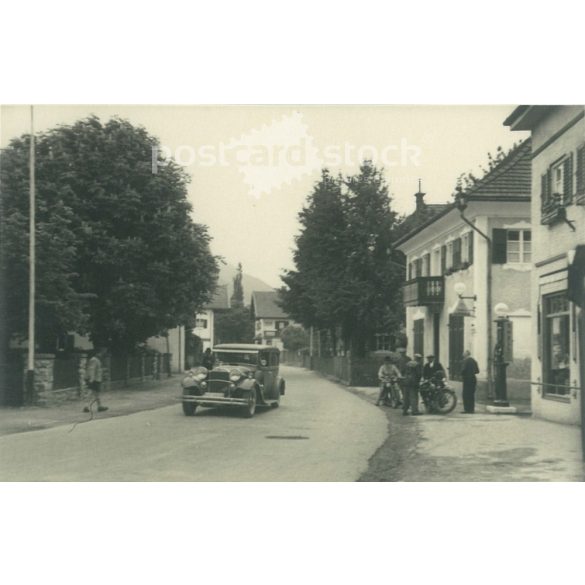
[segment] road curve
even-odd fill
[[[383,412],[335,384],[303,369],[282,367],[282,373],[287,381],[287,390],[279,409],[259,410],[254,418],[247,420],[231,409],[200,409],[195,417],[184,417],[180,405],[78,424],[73,431],[67,426],[0,437],[0,480],[5,481],[355,481],[367,468],[368,460],[387,437],[387,421]]]

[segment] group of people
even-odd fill
[[[423,365],[423,359],[421,354],[415,354],[413,358],[407,356],[405,348],[398,348],[395,357],[386,356],[383,363],[378,372],[378,377],[380,381],[380,392],[376,405],[380,405],[383,401],[385,396],[385,380],[394,378],[402,390],[402,409],[403,415],[420,415],[419,404],[419,389],[422,382],[432,380],[438,372],[446,377],[445,370],[433,354],[427,355],[427,362]],[[479,372],[478,364],[468,351],[464,351],[461,372],[463,384],[462,396],[463,400],[464,414],[473,414],[475,410],[475,393],[477,382],[476,376]]]

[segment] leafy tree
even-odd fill
[[[218,312],[215,317],[215,331],[218,343],[252,343],[255,336],[254,325],[249,307],[235,306],[226,311]]]
[[[323,169],[321,178],[307,199],[307,204],[298,215],[302,233],[296,238],[296,249],[293,256],[296,269],[287,272],[281,277],[285,285],[281,290],[280,295],[286,312],[296,321],[306,326],[316,326],[322,328],[333,328],[342,317],[341,308],[335,300],[345,273],[346,228],[347,228],[341,177],[332,177],[327,169]]]
[[[288,325],[281,333],[281,337],[285,350],[297,351],[308,346],[309,344],[309,338],[307,333],[304,328],[298,325]]]
[[[48,310],[39,316],[39,329],[87,331],[94,343],[108,346],[114,350],[128,350],[148,338],[178,325],[192,326],[196,312],[209,299],[217,278],[217,264],[209,249],[209,236],[205,227],[193,222],[187,195],[188,175],[174,162],[160,160],[155,174],[152,169],[152,155],[159,143],[143,129],[118,118],[104,123],[92,116],[69,126],[61,126],[37,136],[37,201],[39,212],[37,231],[39,254],[45,254],[45,260],[38,263],[40,271],[38,282],[39,304],[47,304]],[[25,281],[27,253],[24,223],[29,211],[24,194],[28,188],[27,136],[12,141],[3,157],[2,173],[3,207],[3,232],[8,249],[6,266],[9,282],[16,282],[16,294],[7,299],[8,312],[15,315],[8,334],[23,332],[25,328],[19,298],[26,298],[28,285]],[[82,302],[89,294],[94,300]]]
[[[244,292],[242,283],[243,275],[242,264],[238,262],[237,272],[233,279],[233,292],[231,298],[231,307],[244,307]]]
[[[282,305],[289,314],[303,325],[329,329],[334,336],[339,325],[346,342],[358,356],[364,354],[373,335],[377,331],[397,328],[402,318],[401,289],[403,274],[401,254],[392,248],[393,234],[396,223],[396,213],[391,210],[388,188],[381,171],[367,160],[356,175],[343,179],[339,177],[333,178],[326,169],[308,199],[307,206],[300,212],[301,234],[297,237],[294,257],[295,269],[283,275]]]

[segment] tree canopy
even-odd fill
[[[374,333],[397,329],[402,318],[401,287],[404,274],[402,254],[392,249],[393,233],[397,223],[396,213],[390,208],[391,200],[386,182],[381,171],[367,160],[361,166],[358,173],[349,177],[333,177],[326,168],[308,198],[306,206],[299,214],[301,229],[293,256],[295,269],[285,273],[282,278],[285,285],[281,292],[283,308],[297,321],[304,325],[330,329],[340,327],[346,343],[359,355],[365,352]]]
[[[144,129],[116,117],[104,123],[92,116],[68,126],[61,126],[36,136],[37,266],[38,331],[41,338],[69,331],[88,333],[94,343],[112,348],[129,349],[148,338],[178,325],[192,326],[197,309],[209,300],[217,279],[217,262],[210,252],[207,228],[193,221],[187,195],[188,175],[173,161],[162,161],[154,174],[152,168],[152,153],[157,151],[158,141]],[[2,267],[11,286],[6,295],[8,335],[25,337],[28,287],[28,152],[30,136],[23,136],[12,141],[2,156],[2,241],[4,252]]]

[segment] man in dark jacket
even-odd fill
[[[463,384],[462,394],[464,409],[463,413],[470,414],[474,413],[475,405],[475,394],[477,382],[476,376],[479,372],[479,368],[477,362],[471,355],[469,351],[465,351],[463,357],[461,373]]]
[[[405,356],[406,363],[401,371],[402,376],[403,404],[403,415],[407,415],[410,407],[412,416],[421,414],[418,409],[419,397],[419,386],[422,375],[422,356],[419,354],[415,354],[414,361]]]
[[[423,379],[427,380],[431,379],[436,372],[441,372],[445,376],[445,371],[442,365],[436,360],[434,355],[427,355],[427,362],[423,368]]]

